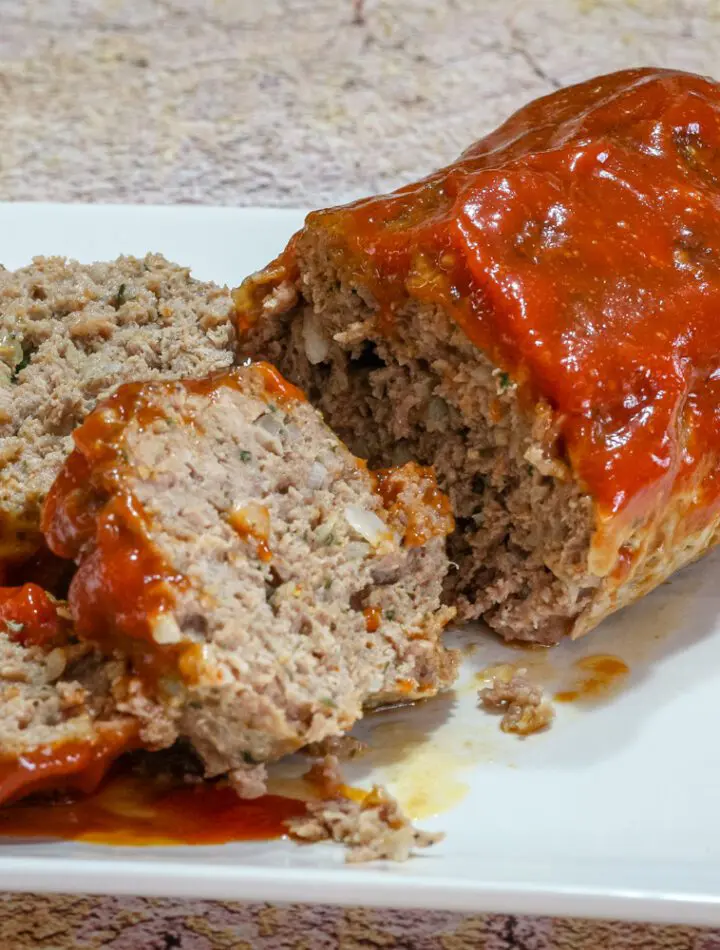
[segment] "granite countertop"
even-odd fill
[[[446,161],[528,99],[593,74],[632,65],[669,65],[706,73],[716,72],[720,33],[719,0],[27,0],[3,0],[0,9],[0,200],[247,204],[314,206],[396,186]],[[0,950],[222,950],[362,950],[656,950],[720,950],[720,933],[683,928],[441,913],[105,898],[2,895],[0,899]]]

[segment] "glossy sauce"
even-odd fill
[[[257,373],[261,375],[264,380],[265,394],[286,405],[293,402],[306,400],[305,394],[297,387],[285,379],[274,366],[263,361],[253,364]]]
[[[43,790],[70,787],[87,792],[95,789],[115,759],[122,753],[137,745],[137,722],[127,720],[98,730],[92,738],[62,742],[52,746],[43,746],[19,755],[0,755],[0,804]],[[11,640],[27,647],[40,647],[47,651],[67,644],[72,630],[66,605],[53,599],[37,585],[29,583],[17,588],[0,588],[0,630]]]
[[[585,700],[590,701],[602,698],[609,695],[619,687],[631,670],[629,666],[620,658],[610,655],[595,655],[580,659],[574,665],[577,675],[577,684],[573,688],[562,690],[556,693],[554,698],[557,702],[566,703]]]
[[[508,385],[518,385],[521,402],[549,402],[557,422],[556,454],[566,457],[597,504],[601,528],[622,514],[623,532],[662,509],[673,494],[688,497],[686,535],[716,522],[720,506],[720,85],[700,77],[668,70],[636,69],[601,77],[532,102],[446,168],[400,191],[309,215],[305,228],[325,233],[351,283],[366,286],[379,302],[381,325],[393,334],[406,296],[445,307],[470,338],[508,373]],[[291,278],[297,271],[296,238],[268,273]],[[241,323],[252,324],[253,315],[241,310],[254,302],[252,285],[236,298]]]
[[[70,622],[66,607],[50,598],[44,590],[34,583],[28,583],[20,587],[0,588],[0,630],[6,633],[13,641],[26,645],[35,645],[39,646],[62,640],[70,629]]]
[[[70,798],[50,804],[46,801],[29,801],[0,809],[0,837],[67,839],[120,846],[169,845],[213,845],[234,841],[265,840],[282,837],[286,832],[284,821],[305,813],[304,803],[293,799],[269,795],[250,801],[242,801],[230,787],[212,783],[184,784],[174,779],[140,777],[121,771],[108,779],[98,791],[85,797]]]
[[[68,741],[52,747],[43,747],[13,758],[0,759],[0,805],[47,789],[71,788],[88,793],[95,790],[114,761],[122,754],[135,746],[137,738],[137,724],[128,722],[127,726],[104,730],[92,741]]]
[[[382,619],[382,609],[378,606],[372,606],[364,608],[363,613],[365,617],[366,629],[368,632],[373,633],[379,629]]]

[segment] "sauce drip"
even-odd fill
[[[610,655],[596,655],[582,658],[573,665],[578,672],[578,683],[574,688],[560,691],[555,694],[554,698],[557,702],[568,703],[580,700],[586,700],[591,701],[608,695],[616,689],[630,672],[629,666],[620,658]]]
[[[234,841],[275,839],[285,835],[285,820],[304,814],[304,803],[293,799],[269,795],[250,801],[240,799],[230,787],[211,783],[186,784],[168,777],[141,777],[120,771],[108,779],[98,791],[84,797],[68,797],[52,804],[40,800],[24,802],[0,809],[0,837],[64,839],[119,846],[174,845],[214,845]]]

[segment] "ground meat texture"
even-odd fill
[[[0,269],[0,563],[26,558],[36,550],[41,539],[38,531],[40,508],[53,479],[72,448],[71,433],[98,401],[123,381],[200,375],[226,367],[232,362],[234,334],[229,317],[230,299],[226,290],[190,278],[188,270],[170,263],[157,254],[140,259],[124,256],[113,262],[85,265],[59,258],[36,258],[31,265],[13,272]]]
[[[128,680],[126,665],[122,660],[104,658],[88,644],[78,642],[69,624],[62,620],[51,632],[46,615],[51,611],[64,612],[63,606],[46,599],[37,614],[41,622],[34,626],[28,622],[27,611],[17,610],[16,619],[8,608],[0,612],[0,804],[32,792],[69,785],[87,791],[95,787],[114,758],[127,749],[142,744],[143,723],[121,710]],[[22,590],[13,598],[7,597],[9,591],[3,590],[3,607],[23,606]],[[38,607],[40,597],[34,593],[34,605]]]
[[[529,735],[547,728],[552,723],[555,714],[552,706],[544,697],[543,690],[528,679],[524,670],[519,670],[506,677],[499,675],[494,675],[490,685],[480,690],[478,695],[481,707],[489,711],[502,713],[501,729],[505,732],[521,735]]]
[[[339,441],[301,394],[267,364],[255,364],[200,381],[125,385],[93,412],[75,435],[76,448],[60,474],[46,504],[44,522],[50,546],[58,555],[77,558],[79,566],[68,596],[79,634],[128,654],[173,718],[177,735],[191,741],[211,775],[232,771],[234,784],[245,795],[262,791],[265,761],[349,730],[365,706],[428,697],[454,680],[456,657],[441,646],[441,632],[453,611],[440,606],[441,583],[448,567],[444,538],[453,521],[430,473],[413,465],[374,476]]]
[[[515,385],[474,346],[441,308],[408,300],[397,316],[396,333],[387,339],[374,300],[340,271],[323,235],[313,228],[301,233],[293,247],[302,270],[303,303],[284,313],[263,319],[240,335],[243,354],[267,354],[288,378],[302,386],[336,432],[359,455],[368,458],[371,465],[399,464],[411,458],[434,466],[440,483],[451,499],[458,525],[448,547],[453,568],[446,577],[445,597],[466,621],[480,617],[505,638],[552,644],[565,635],[596,594],[600,578],[587,572],[587,558],[594,525],[593,505],[556,456],[550,413],[542,406],[531,417],[519,407]],[[240,308],[247,306],[248,287],[240,296]]]
[[[346,846],[346,862],[357,863],[378,860],[406,861],[415,849],[428,847],[444,839],[443,833],[430,833],[416,829],[400,809],[397,802],[382,788],[376,787],[359,802],[340,797],[307,804],[307,815],[289,820],[288,825],[290,836],[301,842],[336,841]]]
[[[281,257],[234,292],[241,353],[262,354],[302,388],[352,450],[376,466],[411,459],[435,466],[441,486],[450,496],[458,523],[449,554],[458,567],[447,576],[446,596],[465,620],[480,617],[505,638],[550,644],[589,631],[606,615],[638,598],[716,543],[720,535],[720,460],[717,313],[720,301],[715,241],[720,229],[717,156],[720,144],[697,133],[720,103],[720,85],[697,76],[665,70],[633,70],[587,82],[530,104],[447,168],[395,193],[312,214]]]

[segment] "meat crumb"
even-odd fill
[[[56,684],[56,689],[59,699],[59,704],[61,711],[66,712],[70,710],[77,710],[78,707],[83,707],[88,698],[88,691],[79,683],[74,681],[70,682],[64,681]]]
[[[238,796],[243,799],[254,799],[263,796],[267,790],[267,767],[263,764],[258,764],[232,770],[227,774],[231,786]]]
[[[344,780],[340,770],[338,756],[328,754],[320,761],[314,762],[308,771],[303,777],[316,791],[324,799],[343,798]]]
[[[341,760],[353,759],[367,751],[367,744],[351,736],[342,735],[340,736],[330,736],[318,742],[309,743],[302,751],[304,755],[314,758],[318,758],[326,756],[333,756]]]
[[[329,840],[344,844],[347,849],[345,859],[349,864],[377,860],[406,861],[415,849],[427,847],[444,839],[443,833],[430,833],[416,829],[400,809],[397,802],[382,788],[376,786],[360,802],[343,798],[308,803],[306,815],[288,820],[287,825],[291,837],[303,842],[316,842]]]
[[[508,679],[496,675],[492,677],[491,685],[480,690],[478,695],[481,707],[491,712],[504,713],[500,726],[504,732],[528,735],[549,727],[555,715],[554,707],[545,699],[541,688],[533,684],[526,678],[524,670],[519,670]]]

